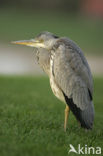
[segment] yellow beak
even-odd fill
[[[30,40],[25,40],[17,41],[13,41],[10,43],[17,44],[24,45],[32,47],[41,48],[39,47],[45,48],[45,45],[43,44],[44,43],[37,40],[33,39]]]

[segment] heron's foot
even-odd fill
[[[65,110],[65,115],[64,126],[64,130],[66,133],[67,124],[69,113],[70,110],[68,105],[67,104]]]

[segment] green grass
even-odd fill
[[[98,19],[98,20],[89,19],[85,17],[77,17],[69,15],[69,13],[57,12],[48,12],[40,10],[37,10],[33,12],[30,12],[30,10],[24,11],[25,10],[13,9],[2,9],[4,8],[0,9],[0,41],[5,42],[5,41],[10,43],[12,40],[16,40],[27,39],[32,38],[39,33],[46,30],[54,33],[60,36],[67,36],[73,40],[86,52],[91,53],[93,54],[97,52],[97,54],[102,54],[103,50],[103,21]]]
[[[7,77],[1,76],[0,79],[0,156],[24,156],[22,155],[29,156],[67,156],[68,152],[69,144],[75,145],[73,146],[77,148],[77,145],[80,144],[84,147],[86,143],[89,146],[95,146],[93,147],[99,146],[103,148],[103,92],[103,88],[102,86],[103,82],[103,78],[95,78],[94,81],[95,86],[94,91],[95,115],[95,121],[93,130],[87,132],[79,127],[77,122],[71,112],[68,124],[67,132],[65,133],[63,129],[64,115],[64,111],[65,105],[57,99],[53,95],[49,86],[49,82],[47,78],[33,77]]]

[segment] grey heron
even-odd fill
[[[42,32],[33,39],[28,40],[16,41],[12,42],[15,44],[20,44],[36,48],[36,57],[39,64],[49,77],[50,81],[50,85],[53,92],[55,96],[66,104],[65,112],[64,129],[66,132],[67,123],[70,110],[71,110],[76,118],[84,129],[92,129],[94,120],[94,108],[92,96],[93,96],[93,83],[91,71],[86,59],[82,51],[77,44],[73,42],[73,41],[66,37],[59,37],[49,32]]]

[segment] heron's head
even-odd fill
[[[27,40],[15,41],[11,43],[24,45],[37,48],[43,48],[49,50],[50,50],[55,43],[58,38],[57,36],[49,32],[43,32],[41,33],[34,38],[34,39]]]

